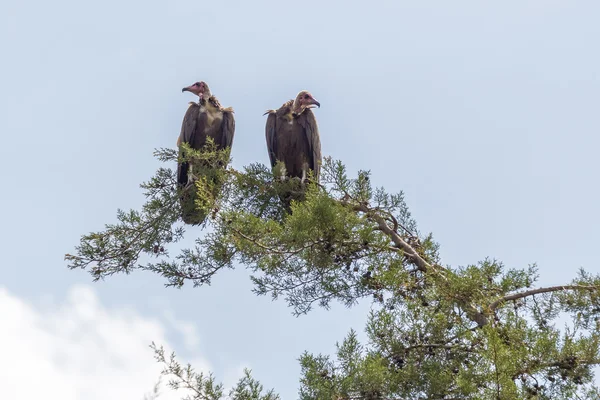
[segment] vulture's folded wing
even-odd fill
[[[310,149],[309,160],[310,158],[310,163],[309,167],[313,170],[316,181],[319,182],[320,173],[320,169],[322,161],[321,147],[320,136],[316,119],[313,112],[307,108],[297,120],[303,126]]]
[[[235,132],[235,119],[232,111],[223,112],[222,133],[222,148],[230,147],[231,149],[233,141]]]
[[[272,169],[277,162],[276,157],[277,146],[276,139],[276,121],[277,117],[275,112],[271,111],[267,119],[266,126],[266,139],[268,152]]]
[[[193,143],[194,135],[196,131],[198,112],[199,112],[199,108],[198,104],[191,102],[185,115],[183,119],[180,136],[182,142],[189,143]]]

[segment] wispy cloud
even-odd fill
[[[164,345],[167,352],[172,348],[166,338],[167,327],[159,320],[142,316],[133,309],[123,308],[108,308],[102,305],[92,289],[85,285],[76,285],[69,290],[65,299],[56,304],[48,303],[38,305],[20,298],[0,286],[0,314],[2,318],[0,333],[0,351],[2,361],[0,365],[0,398],[13,400],[43,398],[49,400],[94,399],[142,399],[145,393],[149,393],[158,379],[161,366],[154,361],[152,351],[148,346],[152,341]],[[192,325],[183,321],[170,320],[169,326],[185,334],[185,341],[188,345],[198,343],[199,339]],[[159,400],[180,399],[183,392],[175,392],[163,386]],[[197,370],[208,370],[208,362],[203,359],[190,360]]]

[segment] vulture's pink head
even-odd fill
[[[297,112],[306,108],[312,108],[316,106],[320,108],[320,103],[313,97],[311,93],[306,90],[302,90],[304,91],[299,92],[294,102],[293,109]]]
[[[182,89],[182,93],[186,91],[192,92],[193,93],[200,97],[200,99],[210,97],[210,90],[207,85],[204,81],[200,81]]]

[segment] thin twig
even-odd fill
[[[291,251],[284,251],[273,248],[263,244],[261,242],[246,235],[237,229],[233,228],[230,228],[235,234],[246,240],[251,242],[266,251],[278,254],[285,255],[292,255],[296,254],[313,246],[315,243],[313,242],[298,249]]]

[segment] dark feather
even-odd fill
[[[268,153],[270,159],[271,167],[273,168],[277,161],[276,157],[277,149],[277,145],[275,132],[277,115],[276,117],[275,112],[268,112],[269,114],[266,125],[266,137]]]
[[[320,169],[322,160],[320,136],[316,119],[313,112],[309,109],[305,109],[296,119],[298,123],[303,129],[308,143],[309,151],[307,157],[309,161],[309,168],[313,170],[316,181],[318,182],[320,177]]]
[[[196,128],[198,120],[198,115],[200,107],[197,103],[191,102],[184,116],[180,135],[182,142],[189,143],[194,143],[196,132]],[[177,180],[179,185],[185,185],[188,179],[187,176],[188,174],[189,164],[186,162],[178,164],[177,175]]]

